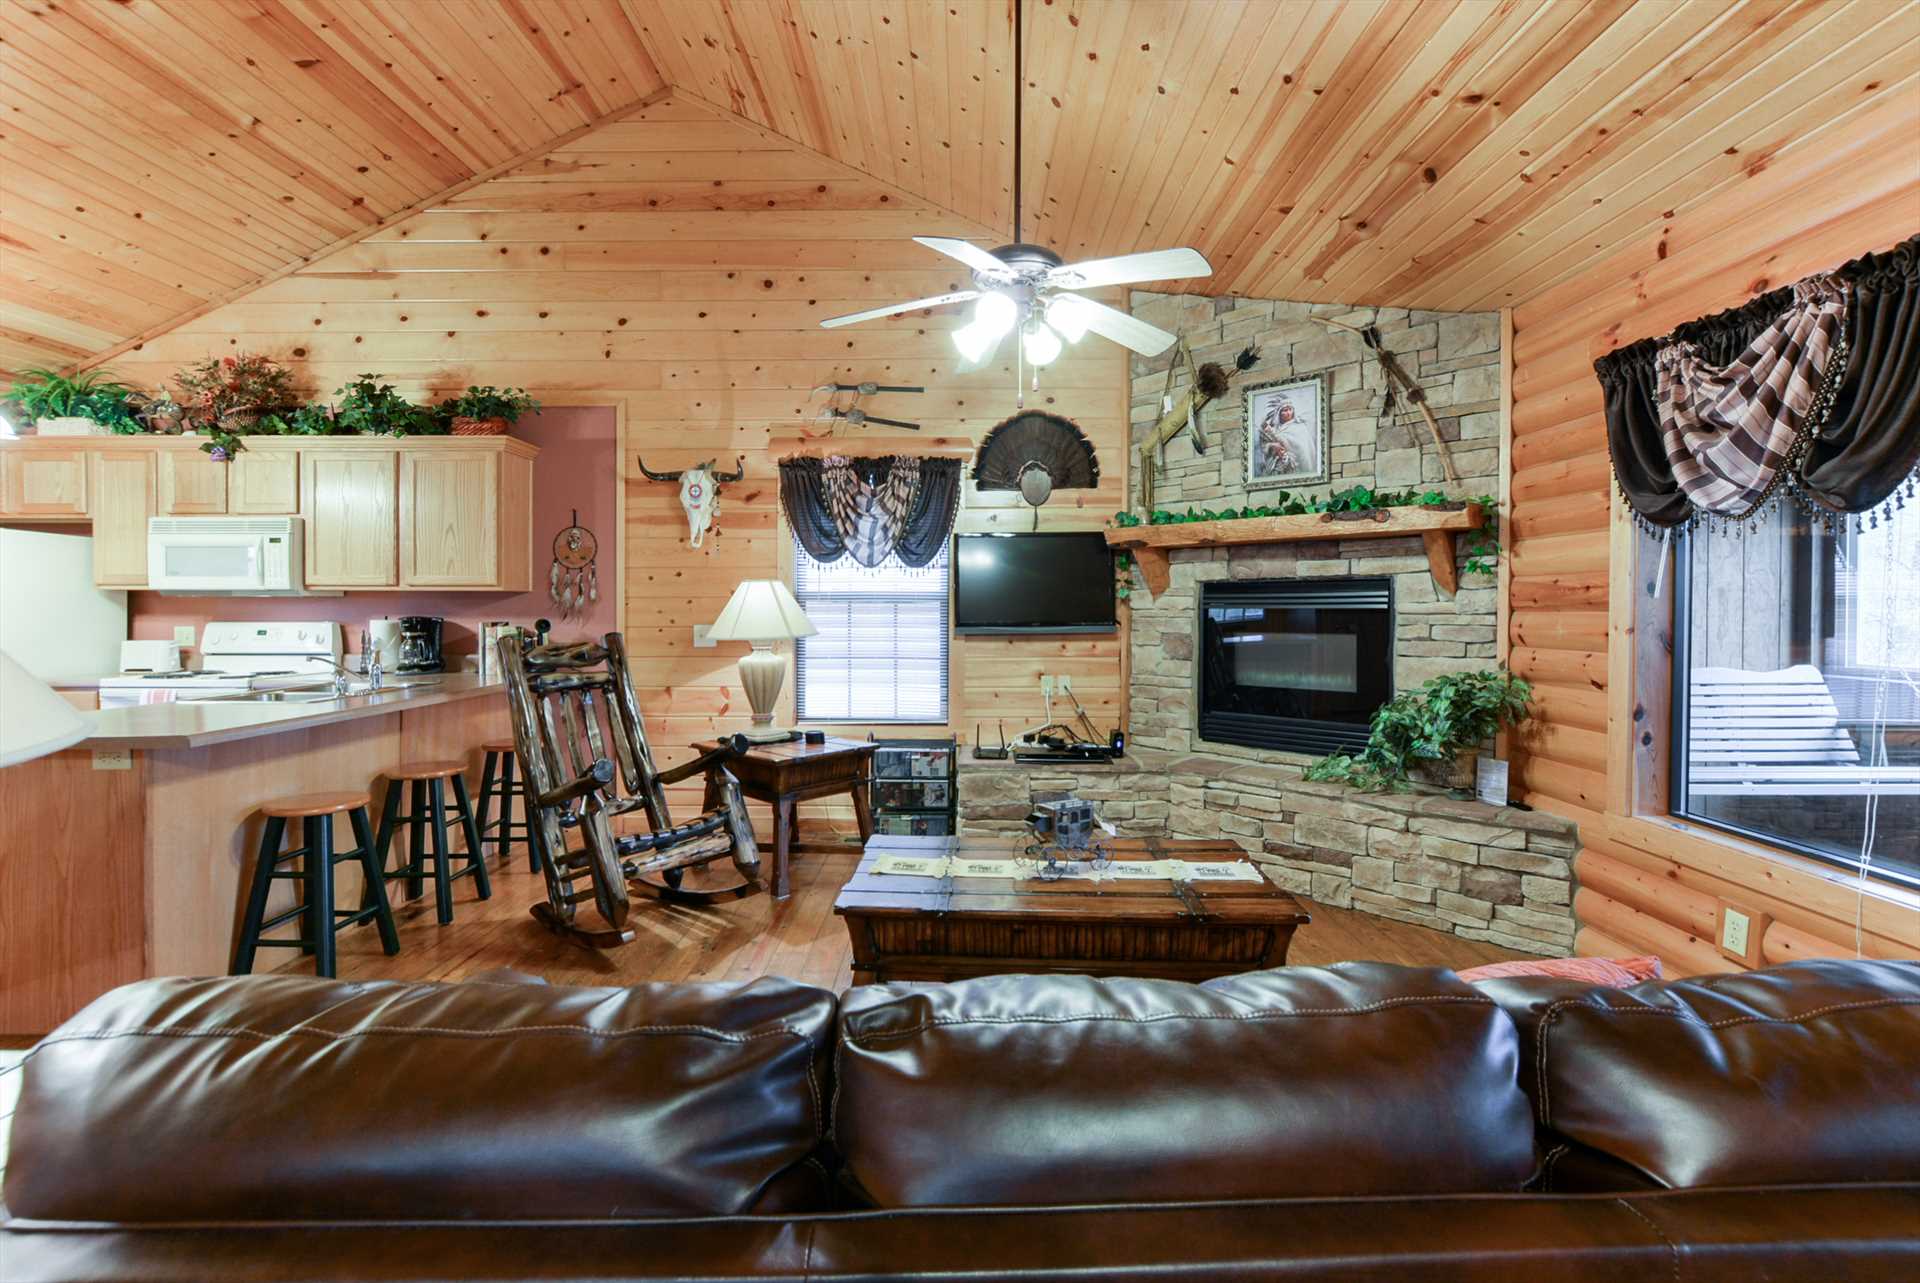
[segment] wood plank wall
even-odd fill
[[[1580,954],[1659,954],[1673,973],[1726,970],[1740,965],[1718,951],[1716,922],[1725,904],[1761,914],[1764,929],[1756,961],[1770,964],[1810,956],[1854,956],[1856,910],[1867,955],[1912,956],[1920,952],[1920,900],[1891,893],[1857,897],[1857,883],[1825,866],[1680,826],[1654,815],[1634,815],[1631,750],[1637,714],[1650,715],[1633,692],[1632,615],[1620,585],[1632,581],[1635,538],[1616,515],[1594,359],[1606,352],[1920,232],[1920,93],[1909,83],[1883,102],[1790,154],[1757,161],[1742,184],[1696,207],[1679,209],[1628,249],[1514,308],[1510,641],[1512,666],[1536,684],[1538,723],[1522,739],[1514,778],[1536,805],[1578,820],[1584,848],[1576,860]],[[1641,682],[1639,700],[1665,700]]]
[[[654,104],[147,343],[112,363],[123,376],[153,384],[205,354],[262,349],[292,362],[323,395],[364,370],[379,370],[412,397],[440,396],[473,383],[528,386],[546,404],[616,404],[624,408],[625,598],[622,618],[652,736],[672,762],[690,741],[746,725],[747,707],[735,675],[742,644],[693,649],[691,627],[712,621],[739,579],[777,576],[783,566],[775,462],[830,433],[815,387],[831,380],[925,384],[927,392],[872,401],[871,412],[923,423],[922,431],[852,430],[833,444],[849,452],[927,451],[966,453],[1015,407],[1010,343],[997,366],[963,374],[948,336],[965,314],[918,315],[825,332],[819,318],[970,286],[965,270],[906,239],[915,233],[1005,240],[989,229],[684,96]],[[1102,727],[1121,718],[1121,638],[956,640],[948,727],[880,729],[882,734],[963,734],[1003,716],[1011,728],[1039,719],[1038,677],[1064,673]],[[1101,488],[1058,493],[1040,516],[1042,529],[1096,528],[1124,503],[1127,369],[1122,349],[1093,338],[1047,370],[1027,402],[1077,420],[1099,449]],[[647,482],[634,467],[637,455],[656,471],[745,456],[747,480],[723,489],[717,536],[690,550],[677,486]],[[967,492],[961,529],[1030,529],[1032,517],[1016,496]]]

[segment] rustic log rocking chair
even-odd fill
[[[758,850],[740,788],[724,763],[746,749],[743,737],[665,772],[654,766],[620,633],[608,633],[601,641],[526,646],[513,636],[500,640],[500,658],[508,692],[518,756],[527,786],[531,836],[546,876],[548,900],[531,907],[532,915],[555,932],[595,948],[631,942],[629,889],[671,901],[705,905],[762,891]],[[696,819],[675,826],[668,811],[664,786],[706,773],[706,812]],[[717,890],[682,887],[684,870],[714,862],[729,856],[742,880]],[[615,835],[611,820],[637,810],[645,813],[651,833]],[[591,901],[604,927],[579,921],[577,907]],[[568,833],[578,830],[583,845],[569,850]]]

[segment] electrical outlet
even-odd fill
[[[1051,698],[1054,693],[1055,685],[1054,678],[1049,675],[1042,675],[1040,679],[1041,690],[1044,698]]]
[[[92,753],[92,769],[97,771],[110,770],[132,770],[132,750],[122,749],[120,750],[97,750]]]
[[[1061,675],[1056,678],[1056,684],[1057,688],[1063,695],[1072,693],[1072,687],[1070,675]]]
[[[191,625],[176,625],[173,630],[173,641],[184,648],[190,649],[195,645],[196,637],[195,628]]]
[[[717,646],[717,642],[709,636],[711,624],[697,624],[692,626],[693,630],[693,644],[695,648],[713,648]]]
[[[1722,917],[1720,946],[1724,952],[1744,959],[1749,952],[1750,917],[1742,911],[1727,905]]]

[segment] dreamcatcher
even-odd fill
[[[556,534],[553,544],[553,561],[550,573],[550,596],[563,616],[576,616],[598,601],[597,572],[597,539],[591,531],[579,524],[577,510],[573,510],[572,524]]]

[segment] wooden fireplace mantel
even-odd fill
[[[1360,517],[1331,514],[1309,514],[1111,528],[1103,532],[1110,547],[1132,553],[1150,590],[1156,597],[1165,592],[1170,580],[1169,551],[1179,548],[1275,543],[1318,542],[1422,536],[1435,583],[1450,596],[1458,589],[1455,544],[1458,533],[1483,528],[1487,517],[1481,505],[1469,504],[1458,510],[1416,506],[1379,509]]]

